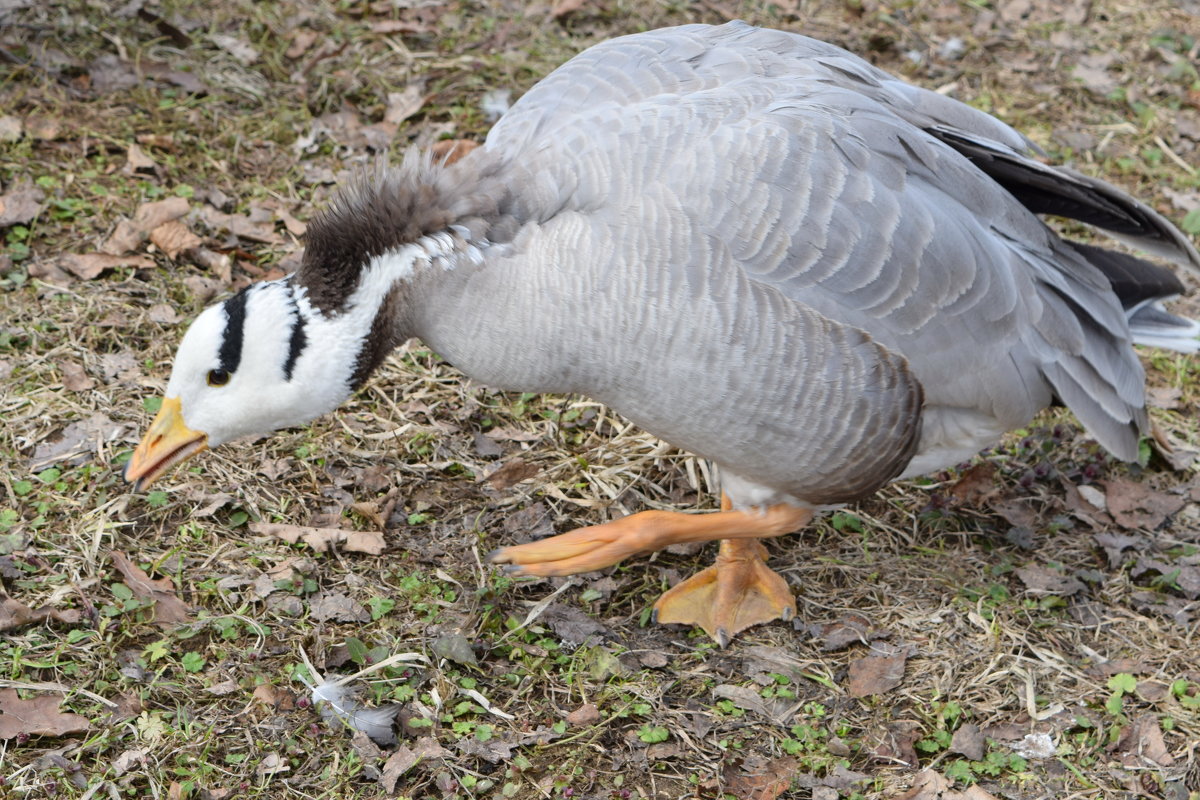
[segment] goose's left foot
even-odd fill
[[[603,524],[584,528],[525,544],[497,549],[489,557],[493,563],[507,564],[510,572],[517,575],[560,576],[601,569],[636,554],[658,550],[675,543],[736,539],[753,539],[777,536],[798,530],[812,518],[811,509],[781,504],[761,510],[738,511],[728,510],[705,514],[689,514],[661,511],[646,511]]]
[[[736,634],[754,625],[778,619],[789,621],[796,613],[796,603],[791,591],[782,577],[765,564],[767,549],[757,540],[724,540],[714,565],[678,584],[662,595],[654,606],[655,622],[695,625],[702,628],[722,647],[726,647]]]

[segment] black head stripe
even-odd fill
[[[288,355],[284,367],[285,378],[289,381],[292,379],[295,363],[307,344],[307,339],[305,331],[305,320],[295,303],[294,297],[292,301],[293,311],[293,324],[290,337]]]
[[[243,343],[247,300],[250,286],[223,303],[227,319],[224,333],[218,355],[219,359],[219,368],[231,374],[238,368],[241,359]]]

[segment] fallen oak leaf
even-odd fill
[[[145,203],[139,206],[131,220],[122,219],[101,248],[102,252],[111,255],[123,255],[139,247],[154,229],[172,220],[176,220],[187,214],[190,208],[190,202],[185,197],[171,197],[163,200]]]
[[[731,762],[725,769],[725,788],[726,792],[744,800],[775,800],[791,788],[792,780],[800,769],[800,763],[796,758],[783,757],[768,762],[760,772],[746,773],[735,771]]]
[[[953,734],[949,750],[950,752],[962,754],[972,761],[982,761],[985,753],[986,740],[979,726],[972,723],[963,723]]]
[[[522,481],[536,476],[540,472],[540,468],[519,458],[515,458],[500,467],[489,475],[486,480],[493,489],[500,490],[507,489]]]
[[[994,478],[996,471],[995,465],[990,462],[982,462],[973,466],[964,472],[961,477],[949,491],[957,503],[973,506],[977,506],[996,491]]]
[[[286,209],[281,207],[274,210],[278,219],[283,222],[287,231],[297,238],[303,237],[307,229],[307,223],[299,220]]]
[[[387,123],[398,124],[418,113],[422,108],[427,97],[421,86],[415,84],[411,84],[402,91],[388,94],[384,118]]]
[[[122,267],[132,267],[136,269],[150,268],[154,266],[154,260],[144,255],[114,255],[103,253],[90,253],[86,254],[63,254],[57,257],[56,264],[81,280],[93,280],[106,270]]]
[[[586,0],[559,0],[552,5],[551,14],[552,18],[556,20],[560,20],[583,8],[586,4]]]
[[[172,583],[169,578],[153,580],[124,554],[118,551],[111,551],[110,557],[118,571],[122,574],[126,584],[137,598],[154,601],[155,624],[171,624],[185,622],[191,618],[188,608],[174,593]]]
[[[32,609],[19,601],[7,596],[0,596],[0,632],[21,627],[30,624],[40,624],[50,620],[71,624],[79,623],[81,617],[79,611],[74,609],[60,610],[44,606]]]
[[[295,60],[301,57],[316,41],[320,37],[316,31],[306,28],[299,28],[292,31],[289,37],[291,41],[285,55],[288,59]]]
[[[191,231],[178,218],[166,222],[153,229],[149,235],[150,241],[174,261],[183,252],[199,247],[202,243],[202,239]]]
[[[899,686],[903,678],[907,655],[902,649],[890,656],[867,656],[851,662],[848,669],[849,677],[848,690],[851,696],[862,698],[871,695],[883,694]]]
[[[95,382],[86,372],[81,364],[73,361],[64,361],[59,364],[63,385],[68,391],[79,392],[86,391],[94,388]]]
[[[417,739],[412,748],[402,744],[397,750],[385,763],[383,767],[380,782],[389,794],[393,793],[400,778],[420,761],[444,758],[450,754],[433,737],[422,737]]]
[[[1164,523],[1166,518],[1182,509],[1186,502],[1182,496],[1159,492],[1146,484],[1126,479],[1119,478],[1102,482],[1106,490],[1107,509],[1118,524],[1125,528],[1156,529]]]
[[[0,196],[0,228],[8,227],[19,224],[26,224],[36,218],[41,209],[41,203],[45,197],[44,191],[37,188],[24,188],[10,191]]]
[[[1123,754],[1122,762],[1128,767],[1145,767],[1150,762],[1161,767],[1168,767],[1175,761],[1165,745],[1163,734],[1157,716],[1150,714],[1140,716],[1122,730],[1114,751]]]
[[[20,698],[15,689],[0,689],[0,740],[10,739],[23,735],[59,736],[85,732],[90,728],[86,717],[72,713],[64,713],[57,710],[63,698],[50,695],[44,695],[25,700]]]
[[[1025,585],[1028,591],[1033,594],[1044,594],[1070,596],[1084,590],[1085,586],[1082,582],[1073,576],[1063,574],[1044,566],[1034,564],[1029,564],[1016,570],[1017,575]]]
[[[142,171],[153,173],[156,167],[156,163],[151,157],[147,155],[137,143],[132,143],[128,146],[127,153],[127,160],[122,172],[128,175],[133,175]]]
[[[313,619],[322,622],[332,620],[340,622],[368,622],[371,618],[370,613],[359,603],[343,593],[331,593],[323,592],[312,600],[310,604],[310,612]]]
[[[347,552],[358,552],[374,555],[382,554],[385,544],[383,534],[377,531],[351,531],[335,528],[324,528],[301,526],[283,523],[252,523],[249,527],[252,532],[278,538],[292,544],[302,541],[310,547],[319,552],[329,552],[338,545]]]
[[[259,219],[252,215],[227,214],[209,206],[205,206],[198,210],[197,215],[207,226],[214,230],[225,230],[240,238],[267,244],[283,244],[283,238],[276,233],[274,227],[274,214],[269,214],[267,219]]]
[[[176,323],[181,319],[179,314],[174,305],[163,303],[151,305],[147,312],[148,318],[153,322],[164,324],[172,324]]]

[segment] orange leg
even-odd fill
[[[741,629],[777,618],[789,619],[795,612],[795,603],[783,579],[765,566],[766,548],[754,540],[794,532],[812,519],[813,510],[781,504],[758,511],[733,511],[723,496],[722,511],[698,515],[658,511],[650,511],[521,545],[503,548],[491,553],[490,561],[509,565],[507,569],[517,575],[555,576],[597,570],[635,554],[658,550],[675,543],[723,540],[716,565],[671,589],[655,605],[657,621],[700,625],[723,646]]]

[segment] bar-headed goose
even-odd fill
[[[311,223],[302,267],[286,278],[254,285],[200,314],[182,341],[161,410],[129,464],[126,476],[141,487],[206,447],[308,420],[335,409],[399,343],[416,336],[472,378],[502,389],[585,394],[603,402],[651,432],[721,466],[724,510],[704,515],[652,511],[495,552],[491,558],[519,574],[560,575],[598,569],[675,542],[722,540],[716,564],[666,593],[656,604],[658,621],[697,624],[722,643],[749,625],[795,614],[795,602],[783,579],[766,566],[760,538],[796,531],[821,507],[866,497],[890,480],[960,463],[1057,400],[1069,406],[1096,439],[1120,458],[1133,459],[1147,426],[1143,371],[1131,344],[1138,341],[1195,351],[1198,327],[1162,310],[1161,301],[1183,290],[1172,271],[1120,252],[1064,241],[1036,216],[1050,213],[1081,220],[1149,252],[1194,268],[1200,260],[1191,244],[1156,212],[1107,183],[1031,158],[1029,141],[1001,122],[950,98],[905,84],[842,49],[795,34],[731,23],[720,27],[692,25],[619,38],[590,48],[536,85],[495,125],[484,146],[445,168],[410,154],[399,167],[353,182]]]

